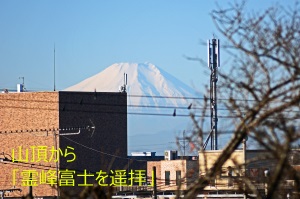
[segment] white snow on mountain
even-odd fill
[[[188,116],[190,112],[187,107],[192,103],[194,103],[194,99],[189,98],[198,96],[194,90],[170,74],[153,64],[149,63],[117,63],[110,66],[101,72],[93,76],[82,81],[75,85],[64,90],[69,91],[87,91],[92,92],[96,90],[98,92],[118,92],[120,87],[124,84],[124,72],[127,76],[128,114],[128,152],[143,150],[154,151],[162,155],[164,150],[170,149],[174,150],[178,149],[176,145],[176,135],[181,135],[184,129],[192,129],[191,120]],[[174,109],[176,109],[176,117],[173,117]],[[185,117],[180,117],[179,114],[187,116]]]
[[[185,99],[185,97],[195,97],[196,93],[194,90],[176,78],[160,68],[150,63],[117,63],[110,66],[103,71],[91,77],[86,79],[79,83],[64,90],[67,91],[83,91],[114,92],[118,92],[121,85],[124,85],[124,73],[127,73],[127,84],[128,104],[131,109],[140,110],[140,107],[133,108],[138,105],[149,106],[161,106],[188,107],[192,100],[190,99]],[[162,98],[150,97],[148,96],[162,96]],[[159,109],[160,113],[164,111],[164,109]],[[155,111],[159,111],[157,107]],[[165,99],[164,96],[168,96]],[[155,110],[152,107],[151,110]],[[143,96],[145,97],[138,97]]]

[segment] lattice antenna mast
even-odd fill
[[[209,40],[207,41],[208,57],[208,67],[209,67],[211,71],[210,80],[210,100],[211,120],[211,129],[210,136],[207,138],[211,137],[211,150],[218,150],[218,130],[217,126],[218,122],[217,111],[217,91],[218,71],[218,67],[220,67],[220,44],[219,39],[215,39]]]
[[[187,137],[185,135],[185,131],[184,129],[182,136],[182,138],[178,138],[177,141],[178,139],[179,147],[182,148],[183,148],[183,155],[185,158],[186,154],[185,151],[186,153],[187,144],[189,143],[186,143]],[[182,141],[183,144],[181,144]]]
[[[56,74],[56,70],[55,61],[56,63],[55,56],[55,43],[54,46],[54,91],[56,91],[56,76],[55,78]]]
[[[23,90],[26,90],[25,85],[25,77],[20,77],[18,78],[23,80],[22,81]]]
[[[123,93],[126,93],[127,91],[126,86],[127,88],[127,75],[128,74],[124,73],[124,84],[122,87],[121,85],[119,91]]]

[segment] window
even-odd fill
[[[176,185],[180,185],[181,175],[181,171],[179,170],[177,171],[176,172]]]
[[[233,186],[233,179],[232,178],[233,174],[233,170],[231,166],[228,166],[227,170],[228,168],[228,187],[231,186]]]
[[[215,179],[211,179],[213,180],[210,180],[209,184],[210,182],[210,186],[215,187],[216,181],[215,183]]]
[[[170,171],[165,171],[165,185],[170,185]]]

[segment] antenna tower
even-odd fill
[[[56,87],[55,82],[56,81],[55,78],[55,73],[56,75],[55,68],[55,43],[54,46],[54,91],[56,91]]]
[[[125,93],[127,92],[126,88],[127,84],[127,75],[128,74],[124,73],[124,85],[122,86],[120,86],[120,92]]]
[[[211,137],[211,150],[218,150],[218,130],[217,126],[218,122],[217,111],[217,91],[218,71],[218,67],[220,67],[220,44],[219,39],[215,39],[209,40],[207,42],[208,60],[208,66],[211,71],[210,80],[210,100],[211,120],[211,130],[209,135],[203,147],[205,150],[208,141]]]
[[[22,85],[23,89],[21,89],[26,91],[25,84],[25,77],[19,77],[19,79],[22,79]]]
[[[182,148],[183,148],[183,155],[185,158],[187,145],[189,143],[186,143],[187,137],[185,135],[185,131],[184,129],[182,136],[182,138],[179,138],[177,139],[179,143],[179,147]],[[181,143],[181,142],[183,142],[182,146]]]

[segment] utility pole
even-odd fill
[[[244,140],[243,138],[243,148],[244,162],[243,166],[244,178],[246,178],[246,168],[247,170],[246,163],[247,159],[246,155],[247,151],[246,153],[247,147],[246,143],[247,139],[247,136]],[[244,199],[247,199],[247,194],[246,185],[247,184],[243,183],[244,189]]]
[[[19,77],[19,79],[22,79],[22,87],[20,88],[23,88],[19,90],[22,92],[26,90],[25,85],[25,77],[23,76],[24,77]]]
[[[33,197],[33,193],[32,186],[31,184],[29,187],[29,194],[28,194],[30,199],[34,198]],[[32,184],[32,173],[30,173],[30,180]]]
[[[59,199],[60,195],[59,180],[59,168],[58,161],[56,161],[56,170],[57,186],[57,199]],[[53,130],[53,135],[55,150],[58,150],[57,141],[57,135],[55,130]],[[55,154],[55,158],[58,159],[58,157],[56,153]]]
[[[218,122],[217,111],[217,91],[218,71],[218,67],[220,67],[220,44],[219,40],[214,38],[211,42],[209,39],[207,43],[208,57],[208,67],[209,67],[211,71],[210,80],[210,100],[211,120],[211,133],[209,137],[211,137],[211,150],[218,150],[218,130],[217,126]]]
[[[156,179],[156,168],[154,165],[152,172],[152,181],[154,181],[153,189],[153,193],[154,199],[157,199],[157,186],[156,182],[157,184]]]
[[[24,87],[24,79],[26,78],[22,77],[19,77],[19,79],[22,79],[22,84]]]
[[[185,130],[183,132],[182,138],[178,138],[177,141],[178,139],[178,143],[180,148],[183,147],[183,157],[185,157],[185,153],[187,145],[186,141]],[[181,142],[183,142],[183,145],[181,145]]]

